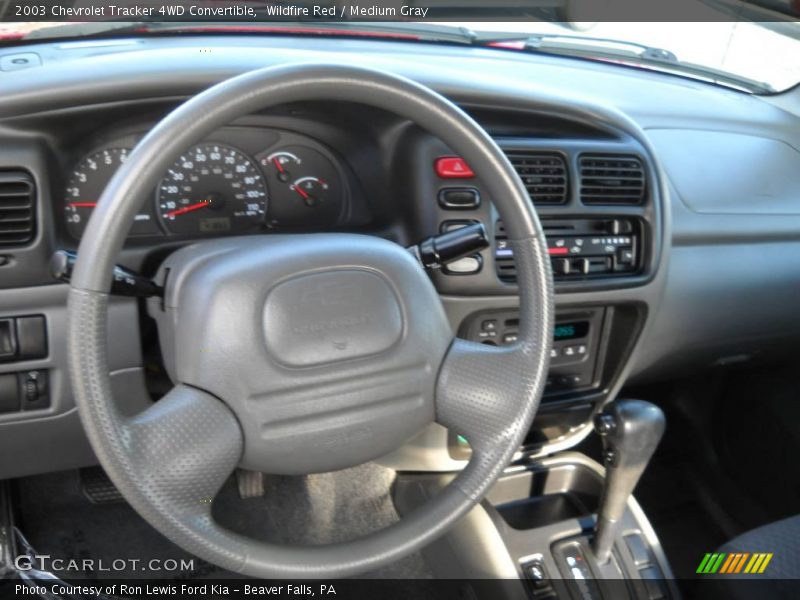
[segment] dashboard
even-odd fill
[[[17,399],[11,410],[0,409],[0,452],[16,455],[32,438],[53,440],[46,450],[4,467],[1,477],[90,464],[94,460],[77,417],[66,374],[66,286],[53,281],[47,264],[56,250],[75,250],[103,190],[138,143],[175,105],[212,84],[250,69],[302,60],[354,62],[403,74],[446,95],[483,126],[504,151],[527,188],[546,232],[556,291],[556,326],[547,393],[528,442],[531,453],[572,446],[591,426],[591,414],[626,385],[741,361],[772,360],[800,341],[795,281],[800,280],[800,210],[791,200],[800,166],[799,117],[765,99],[675,77],[582,61],[495,50],[369,40],[301,40],[288,37],[200,36],[31,45],[24,50],[41,56],[37,72],[6,73],[0,101],[0,198],[12,198],[20,226],[0,233],[0,329],[17,332],[13,353],[0,358],[0,389],[31,390],[32,400]],[[518,327],[515,261],[489,191],[445,144],[411,122],[365,106],[331,101],[284,106],[235,121],[179,155],[138,211],[118,263],[149,278],[171,252],[190,243],[227,236],[344,231],[380,236],[406,246],[466,224],[482,222],[492,242],[487,249],[431,274],[455,334],[494,346],[513,343]],[[151,306],[129,299],[114,299],[110,309],[110,366],[123,401],[131,411],[159,395],[159,360]],[[412,443],[414,449],[385,459],[391,467],[435,470],[460,468],[464,450],[442,430],[429,430]]]

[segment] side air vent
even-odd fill
[[[34,209],[35,203],[35,186],[31,175],[24,171],[0,171],[0,246],[17,246],[26,244],[33,239],[35,231]]]
[[[566,203],[568,186],[566,165],[563,157],[554,153],[508,151],[506,154],[525,186],[534,204],[539,205],[557,205]]]
[[[627,155],[582,155],[579,162],[580,168],[580,196],[584,204],[631,205],[641,204],[644,198],[645,190],[645,179],[643,165],[638,157]]]

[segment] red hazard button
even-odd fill
[[[440,157],[435,162],[435,170],[437,175],[441,178],[453,179],[452,178],[466,179],[474,177],[474,173],[464,160],[459,157]]]

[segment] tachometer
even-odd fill
[[[180,156],[163,178],[158,188],[157,209],[161,221],[170,232],[177,234],[208,233],[241,233],[263,225],[267,208],[267,194],[265,182],[259,169],[244,153],[232,147],[216,143],[206,143],[197,146]]]
[[[129,149],[120,147],[109,147],[92,153],[83,159],[72,172],[65,191],[65,218],[68,231],[76,240],[81,237],[100,196],[115,173],[128,157]],[[130,232],[133,235],[145,235],[159,232],[149,205],[136,216]]]

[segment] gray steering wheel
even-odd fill
[[[438,538],[483,497],[519,448],[536,412],[546,376],[553,325],[552,277],[542,230],[527,193],[504,154],[482,128],[456,106],[428,88],[386,72],[338,65],[303,64],[258,70],[224,81],[190,99],[167,116],[140,142],[105,190],[82,239],[69,295],[69,367],[74,394],[84,428],[103,468],[128,502],[156,529],[185,550],[228,570],[260,578],[348,577],[395,561]],[[175,252],[161,270],[168,275],[158,326],[166,364],[176,387],[136,417],[123,415],[113,402],[107,359],[107,311],[113,266],[134,216],[177,155],[238,117],[281,104],[309,100],[358,102],[389,110],[420,125],[466,159],[486,187],[506,225],[517,265],[520,306],[520,336],[514,345],[494,347],[454,338],[435,287],[405,248],[377,237],[345,234],[266,235],[201,242]],[[473,452],[467,465],[439,495],[392,526],[350,542],[322,546],[292,547],[265,543],[228,531],[213,520],[209,502],[237,467],[273,473],[312,473],[338,469],[372,460],[396,448],[433,421],[467,437]]]

